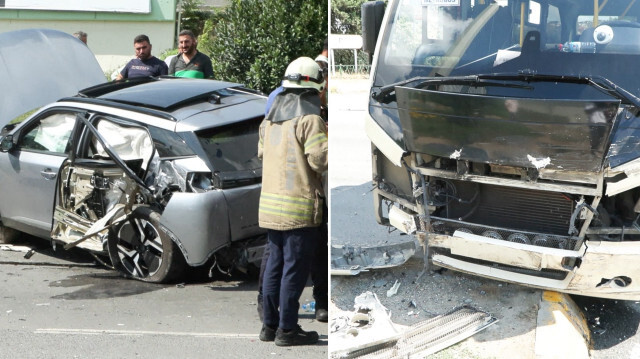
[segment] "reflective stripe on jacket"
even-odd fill
[[[319,226],[322,222],[322,210],[325,196],[322,181],[322,173],[327,170],[328,156],[327,128],[321,117],[316,115],[304,115],[287,121],[279,122],[263,121],[260,127],[260,141],[258,147],[258,155],[263,159],[262,186],[259,209],[259,225],[264,228],[278,230],[286,230]]]

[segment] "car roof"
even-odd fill
[[[107,83],[79,91],[82,96],[98,98],[105,100],[141,106],[168,111],[188,103],[208,98],[211,94],[224,89],[244,86],[240,84],[213,80],[202,81],[195,79],[168,77],[156,78],[144,77],[125,82]]]
[[[187,130],[191,131],[199,129],[223,125],[262,116],[266,105],[266,97],[258,92],[245,88],[241,84],[212,80],[165,77],[154,78],[148,77],[102,84],[89,88],[81,90],[77,96],[60,100],[105,105],[148,114],[177,122],[176,127],[177,131]]]

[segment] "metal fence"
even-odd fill
[[[354,65],[341,65],[335,64],[334,70],[331,74],[332,77],[340,78],[341,77],[350,77],[357,76],[368,77],[370,72],[371,65],[358,65],[357,67]]]

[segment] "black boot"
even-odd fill
[[[267,326],[263,324],[262,328],[259,335],[259,339],[262,341],[268,342],[270,341],[274,341],[276,337],[276,329]]]
[[[275,343],[278,346],[285,346],[308,345],[317,343],[319,336],[317,332],[313,331],[305,332],[298,324],[295,328],[287,332],[286,332],[279,327],[276,332]]]
[[[329,322],[328,321],[328,310],[323,308],[317,308],[316,310],[316,314],[315,316],[317,321],[325,323]]]

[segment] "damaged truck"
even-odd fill
[[[640,65],[640,2],[633,0],[389,0],[385,11],[382,1],[363,4],[363,49],[373,55],[368,113],[365,127],[372,144],[374,205],[377,222],[417,236],[431,262],[437,266],[522,285],[580,295],[629,300],[640,300]]]
[[[51,240],[52,244],[85,249],[129,277],[150,282],[165,282],[179,278],[187,267],[210,266],[227,273],[234,268],[247,269],[249,265],[259,263],[266,238],[265,231],[258,226],[258,204],[261,185],[261,162],[257,157],[258,128],[264,116],[266,97],[238,84],[216,81],[165,77],[133,79],[123,82],[98,84],[79,91],[77,95],[61,99],[30,112],[25,108],[13,113],[25,113],[4,127],[0,136],[0,236],[16,230]],[[53,52],[47,60],[52,68],[65,67],[66,57],[56,56],[55,52],[70,46],[78,55],[89,54],[85,60],[93,62],[80,77],[94,70],[104,82],[104,76],[89,50],[72,36],[49,30],[27,30],[25,33],[12,33],[10,39],[20,38],[36,52],[45,48]],[[43,88],[57,76],[55,72],[41,80]],[[36,98],[47,92],[34,86],[30,90]],[[12,55],[18,62],[23,55]]]

